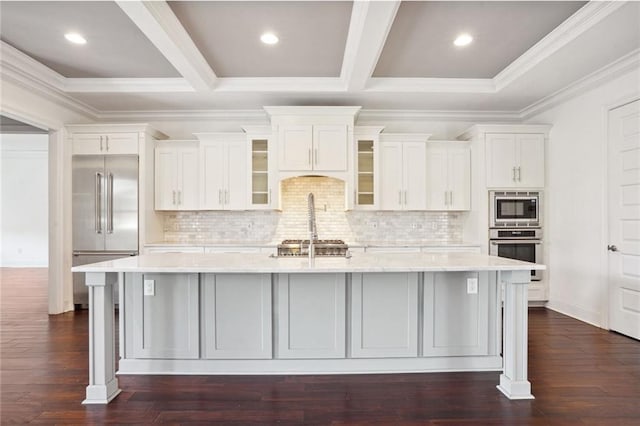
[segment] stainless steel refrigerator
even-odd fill
[[[72,185],[73,199],[72,203],[73,243],[73,266],[110,260],[138,254],[138,156],[121,155],[123,156],[74,156],[72,162]],[[74,303],[76,307],[86,307],[88,303],[88,291],[85,285],[85,273],[73,273]]]

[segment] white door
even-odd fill
[[[224,164],[226,184],[225,185],[225,209],[236,210],[241,210],[246,208],[247,192],[247,145],[246,141],[236,141],[227,143],[227,149],[226,164]]]
[[[281,126],[279,132],[279,161],[278,165],[280,170],[312,170],[312,153],[313,131],[311,125]]]
[[[519,151],[517,155],[519,160],[517,167],[516,174],[517,185],[521,187],[527,187],[544,188],[544,134],[523,134],[521,135],[516,135],[517,146]]]
[[[516,148],[515,135],[511,134],[486,134],[486,144],[487,186],[491,188],[494,187],[512,187],[516,186]]]
[[[448,180],[448,157],[446,148],[429,147],[427,150],[426,169],[427,177],[427,187],[426,210],[448,210],[449,189]]]
[[[398,210],[402,209],[402,147],[401,143],[393,142],[382,142],[380,146],[380,208],[383,210]]]
[[[313,169],[325,171],[343,171],[347,170],[347,125],[315,125],[313,128]]]
[[[608,179],[609,209],[608,213],[609,253],[609,323],[610,329],[640,340],[640,99],[609,112],[608,155]]]
[[[200,194],[200,207],[204,209],[217,210],[223,209],[224,201],[224,165],[225,161],[224,156],[224,144],[220,142],[206,143],[201,141],[200,148],[200,177],[199,182],[201,187]]]
[[[471,206],[471,179],[470,175],[471,171],[471,152],[468,146],[463,148],[450,148],[448,154],[448,187],[450,191],[448,209],[451,210],[470,210]]]
[[[177,208],[177,152],[175,149],[165,148],[157,148],[155,151],[155,210],[176,210]]]
[[[179,210],[194,210],[198,208],[199,200],[199,164],[198,162],[199,152],[197,148],[189,148],[179,150],[178,155],[179,164],[177,200]]]
[[[403,172],[404,190],[402,194],[404,209],[409,210],[424,210],[426,207],[426,147],[424,143],[420,142],[407,142],[403,144]]]

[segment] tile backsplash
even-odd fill
[[[463,225],[462,213],[453,212],[431,212],[417,211],[401,212],[379,211],[344,211],[344,182],[338,179],[314,176],[306,176],[283,180],[281,184],[281,199],[282,211],[192,211],[164,213],[164,238],[167,243],[201,243],[278,242],[284,239],[308,239],[308,218],[307,197],[310,192],[314,192],[317,228],[319,239],[342,239],[348,242],[377,243],[462,243]]]

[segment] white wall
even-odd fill
[[[548,307],[598,326],[607,328],[607,282],[606,177],[606,108],[628,100],[630,96],[640,94],[640,70],[637,69],[529,119],[533,122],[543,122],[553,124],[547,149],[546,164],[547,189],[546,193],[547,215],[545,224],[546,254],[550,290]]]
[[[1,184],[0,195],[0,266],[9,267],[46,267],[48,263],[48,134],[0,134],[0,180]]]

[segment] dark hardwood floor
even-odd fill
[[[45,424],[145,424],[149,423],[204,424],[387,424],[640,425],[640,342],[589,325],[545,309],[530,310],[529,357],[529,374],[536,400],[509,401],[496,390],[497,373],[464,373],[310,376],[126,376],[119,378],[123,393],[108,406],[81,406],[88,378],[88,317],[86,312],[47,316],[46,269],[0,269],[1,392],[0,419],[2,424],[24,423]]]

